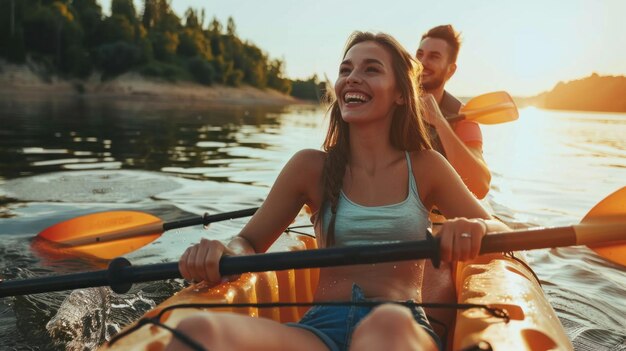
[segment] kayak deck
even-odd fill
[[[515,252],[515,258],[501,254],[482,255],[471,261],[459,263],[454,271],[458,303],[467,303],[484,304],[506,310],[510,320],[506,322],[489,314],[483,309],[458,310],[454,334],[453,350],[461,350],[483,342],[488,342],[494,350],[573,350],[573,347],[552,307],[547,300],[538,281],[523,259],[523,253]]]
[[[481,308],[458,310],[452,350],[460,350],[486,342],[495,350],[571,350],[572,346],[552,308],[545,298],[539,284],[523,262],[501,254],[481,256],[470,262],[458,263],[453,271],[458,303],[486,304],[492,307],[505,309],[510,317],[509,321],[496,316]],[[319,269],[282,270],[281,272],[245,273],[236,281],[224,283],[211,288],[203,283],[193,285],[182,290],[146,314],[144,318],[157,318],[160,322],[174,329],[181,320],[201,310],[197,308],[171,308],[175,305],[206,303],[226,303],[307,302],[311,302],[319,277]],[[170,332],[154,324],[146,324],[115,341],[113,345],[105,344],[100,350],[141,350],[162,351],[173,336]],[[207,310],[240,313],[256,317],[269,318],[283,323],[298,321],[309,307],[271,307],[267,308],[245,307],[214,307]],[[316,249],[315,238],[303,235],[283,234],[269,251]]]

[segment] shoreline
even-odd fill
[[[171,82],[164,80],[142,76],[135,72],[126,73],[108,81],[100,81],[99,75],[93,74],[88,79],[62,79],[56,76],[45,79],[28,65],[17,65],[0,62],[0,96],[65,97],[125,99],[160,102],[173,101],[195,103],[261,105],[286,105],[315,103],[298,99],[271,89],[264,90],[245,85],[234,87],[219,85],[208,86],[186,81]]]

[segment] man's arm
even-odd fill
[[[460,140],[451,127],[444,118],[443,122],[436,123],[435,127],[439,136],[442,145],[446,153],[447,159],[460,176],[469,189],[477,198],[481,199],[485,197],[489,190],[491,178],[490,172],[482,156],[482,143],[478,142],[468,142],[467,144]]]
[[[424,98],[425,106],[425,120],[435,127],[441,143],[445,151],[447,159],[459,175],[468,188],[477,198],[481,199],[486,196],[490,188],[491,174],[483,158],[482,151],[482,142],[478,141],[470,141],[465,143],[460,139],[442,114],[434,98],[431,96]]]

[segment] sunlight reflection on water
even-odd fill
[[[526,108],[520,111],[520,119],[513,123],[483,127],[485,143],[484,151],[486,160],[494,175],[491,194],[495,202],[510,207],[517,220],[545,225],[557,225],[571,223],[580,219],[598,200],[626,184],[626,116],[617,114],[595,114],[586,112],[550,111],[533,108]]]

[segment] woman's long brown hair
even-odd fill
[[[344,51],[343,58],[353,46],[363,42],[372,41],[382,46],[391,54],[392,64],[395,80],[403,98],[404,104],[397,106],[393,115],[389,136],[392,146],[402,151],[412,151],[430,149],[431,145],[421,118],[422,110],[419,98],[419,79],[421,71],[421,65],[392,37],[384,33],[354,32],[349,38]],[[334,231],[339,195],[341,190],[346,167],[350,159],[349,140],[349,126],[342,118],[336,96],[331,96],[329,128],[323,146],[327,156],[324,164],[323,179],[323,205],[317,220],[322,220],[324,206],[330,206],[331,212],[331,218],[324,242],[327,247],[334,245],[335,241]]]

